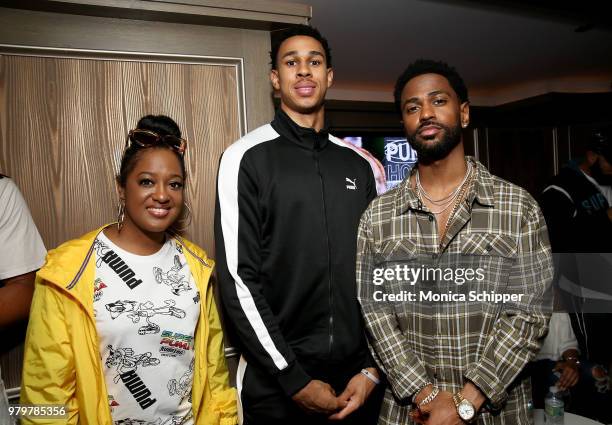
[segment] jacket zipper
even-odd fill
[[[328,298],[330,310],[329,319],[329,356],[331,359],[333,344],[334,323],[333,316],[333,309],[334,305],[332,281],[333,277],[332,275],[331,252],[329,240],[329,232],[326,207],[325,191],[324,190],[325,186],[323,177],[321,173],[319,159],[319,154],[315,149],[315,162],[320,183],[321,195],[323,210],[323,215],[328,258],[328,292],[329,296]]]

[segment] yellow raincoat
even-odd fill
[[[32,417],[22,420],[22,424],[80,424],[103,425],[112,424],[101,360],[98,338],[93,311],[95,265],[94,240],[102,228],[67,242],[49,252],[45,264],[37,274],[36,282],[25,346],[21,404],[58,404],[67,406],[68,419],[44,419]],[[236,392],[229,385],[227,368],[224,357],[223,335],[209,280],[214,264],[200,247],[180,238],[175,238],[184,248],[185,255],[196,284],[202,295],[200,315],[195,336],[195,363],[192,393],[192,406],[195,425],[233,425],[237,423]]]

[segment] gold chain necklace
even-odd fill
[[[472,164],[468,161],[466,172],[462,181],[450,194],[438,200],[433,200],[426,192],[420,183],[419,173],[417,168],[416,175],[416,188],[417,196],[424,202],[423,198],[424,198],[431,202],[433,205],[442,207],[442,209],[435,211],[432,208],[431,212],[435,215],[440,215],[446,211],[454,202],[455,206],[459,195],[462,191],[472,171]]]
[[[443,232],[440,238],[440,242],[442,242],[447,232],[448,226],[451,219],[456,213],[461,202],[466,193],[467,189],[470,185],[472,181],[473,177],[470,168],[470,177],[464,183],[451,212],[447,218],[444,228]]]
[[[431,202],[434,205],[441,206],[451,202],[455,199],[461,188],[462,188],[471,172],[472,168],[471,162],[468,162],[466,172],[461,182],[447,195],[442,198],[435,200],[427,193],[421,184],[420,179],[420,174],[417,168],[416,175],[416,181],[417,191],[422,194],[424,198]]]

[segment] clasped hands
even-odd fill
[[[459,417],[452,393],[441,389],[436,397],[430,402],[423,405],[419,408],[413,410],[411,416],[416,423],[428,425],[465,425],[465,422]],[[471,401],[477,412],[484,402],[485,398],[481,391],[471,382],[467,382],[464,386],[461,392],[465,398]],[[415,401],[418,405],[433,390],[433,386],[429,384],[418,393]]]
[[[428,425],[465,425],[458,415],[455,404],[453,400],[453,394],[447,391],[440,390],[438,394],[431,402],[426,404],[419,408],[413,410],[412,417],[416,423]]]
[[[319,380],[312,380],[303,388],[295,394],[292,398],[304,411],[311,413],[328,415],[330,420],[342,420],[362,406],[376,386],[376,384],[363,374],[359,373],[351,378],[343,392],[337,396],[333,388],[328,384]],[[368,371],[378,376],[376,370],[368,367]]]

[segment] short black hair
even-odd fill
[[[332,60],[331,51],[327,39],[322,36],[316,28],[306,25],[295,25],[276,32],[272,32],[272,38],[270,56],[272,69],[277,69],[277,57],[281,44],[288,38],[296,36],[307,36],[315,39],[321,44],[324,50],[327,68],[332,68]]]
[[[409,65],[402,74],[398,77],[394,91],[394,98],[397,111],[401,114],[401,95],[405,86],[411,79],[421,75],[431,73],[440,75],[446,78],[458,97],[461,103],[469,101],[467,88],[462,78],[455,68],[444,62],[425,59],[419,59]]]
[[[138,122],[135,128],[139,129],[152,131],[160,135],[171,135],[181,138],[181,133],[180,128],[173,119],[164,115],[148,115],[141,118]],[[123,153],[120,166],[120,171],[117,177],[117,181],[121,187],[125,187],[128,175],[134,168],[141,152],[146,149],[152,149],[140,146],[136,143],[132,143]],[[179,160],[183,176],[183,180],[186,180],[186,172],[184,159],[182,155],[172,150]],[[164,148],[171,149],[163,145],[159,145],[154,148]]]

